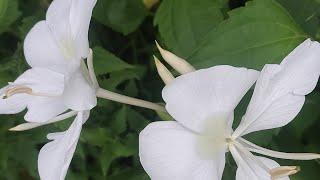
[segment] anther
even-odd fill
[[[28,87],[22,86],[17,86],[7,89],[3,97],[3,99],[5,99],[13,95],[22,93],[31,94],[32,94],[32,89]]]
[[[298,166],[279,166],[281,167],[274,168],[269,171],[270,175],[271,175],[271,179],[274,180],[288,176],[298,173],[300,171],[300,167]]]

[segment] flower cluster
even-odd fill
[[[299,160],[320,159],[320,154],[310,153],[289,153],[273,151],[259,146],[246,140],[244,135],[258,131],[285,126],[294,119],[304,105],[306,95],[313,91],[317,83],[320,73],[320,44],[309,39],[302,43],[279,64],[267,64],[259,71],[242,67],[234,67],[227,65],[220,65],[205,69],[197,70],[185,60],[162,48],[156,44],[164,60],[178,72],[183,75],[175,78],[165,66],[155,56],[155,62],[160,76],[166,85],[161,93],[166,104],[165,108],[157,104],[111,92],[100,88],[93,67],[93,53],[89,46],[88,33],[92,12],[97,0],[54,0],[47,11],[46,19],[37,23],[26,36],[24,43],[24,53],[27,62],[31,67],[14,81],[1,89],[0,114],[15,114],[27,110],[24,119],[28,122],[9,129],[13,131],[26,130],[67,119],[76,116],[67,131],[48,134],[47,138],[52,141],[48,143],[40,150],[38,161],[38,169],[41,180],[64,180],[78,142],[83,124],[89,119],[90,112],[97,104],[97,97],[154,110],[167,112],[176,120],[172,121],[153,122],[140,133],[139,140],[139,152],[141,163],[145,170],[153,180],[221,180],[225,164],[225,154],[230,152],[238,167],[236,175],[236,180],[272,180],[277,179],[288,180],[289,176],[296,173],[300,170],[298,166],[281,166],[275,161],[266,157]],[[237,127],[233,129],[234,110],[244,96],[255,83],[251,99],[246,111]]]

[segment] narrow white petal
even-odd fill
[[[205,159],[202,158],[198,151],[198,139],[197,135],[186,129],[176,122],[156,122],[149,125],[140,133],[139,142],[139,154],[142,165],[152,180],[162,180],[166,179],[175,180],[221,180],[222,175],[225,163],[225,147],[213,154],[211,158]]]
[[[95,73],[93,62],[93,52],[91,48],[89,51],[89,54],[87,58],[88,71],[90,79],[93,84],[93,85],[96,89],[99,88],[98,80],[97,79]]]
[[[186,74],[176,78],[169,84],[165,87],[162,93],[163,98],[166,103],[166,109],[174,118],[188,128],[198,132],[203,131],[211,121],[215,121],[219,120],[227,122],[228,120],[232,119],[233,111],[239,102],[256,80],[258,75],[257,71],[244,68],[239,68],[223,65],[221,66],[217,66],[207,69],[198,70],[198,71]]]
[[[240,125],[234,132],[233,137],[236,137],[260,130],[281,127],[292,121],[302,108],[304,101],[304,96],[311,92],[315,87],[319,77],[320,71],[320,45],[318,42],[314,42],[307,40],[299,46],[290,54],[286,57],[280,65],[267,65],[264,67],[258,80],[252,97],[246,113],[243,118]]]
[[[320,154],[310,153],[289,153],[279,152],[267,149],[254,144],[242,138],[239,138],[239,142],[249,150],[253,152],[261,154],[267,156],[277,158],[295,160],[307,160],[320,159]]]
[[[82,127],[83,122],[88,118],[88,114],[85,112],[79,112],[76,118],[67,131],[60,133],[54,133],[47,136],[51,139],[54,137],[53,141],[50,142],[43,147],[40,151],[38,159],[38,169],[41,179],[46,180],[64,180],[65,177],[72,158],[77,145],[80,134]]]
[[[93,86],[83,75],[81,71],[77,71],[67,80],[66,81],[65,90],[63,94],[63,97],[65,105],[69,108],[76,111],[89,110],[96,106],[97,102],[96,94],[96,90]]]
[[[274,161],[263,157],[255,156],[254,155],[250,153],[250,154],[246,153],[247,150],[240,146],[230,145],[229,148],[232,155],[237,164],[238,167],[236,175],[236,180],[271,180],[271,176],[270,171],[274,168],[279,167],[281,166]],[[286,177],[284,178],[279,179],[281,180],[290,180],[288,179],[290,178]]]

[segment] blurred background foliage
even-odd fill
[[[160,56],[155,47],[154,39],[178,55],[185,58],[197,68],[204,68],[219,64],[227,64],[235,66],[243,66],[260,70],[265,63],[277,63],[295,47],[306,38],[320,40],[320,0],[255,0],[249,1],[239,0],[99,0],[94,10],[89,36],[91,46],[94,51],[94,64],[100,85],[104,88],[124,94],[156,102],[162,102],[161,91],[164,85],[158,76],[152,58],[153,54]],[[151,121],[169,120],[164,116],[160,116],[152,111],[99,99],[98,105],[92,112],[89,120],[85,125],[66,179],[71,180],[149,180],[139,163],[138,150],[138,133]],[[44,19],[50,0],[0,0],[0,85],[3,86],[14,79],[28,68],[23,56],[23,41],[30,28],[38,21]],[[67,121],[24,132],[9,132],[8,129],[23,122],[23,113],[18,115],[1,115],[0,136],[0,179],[16,180],[28,180],[39,179],[37,172],[37,155],[40,148],[47,142],[46,133],[65,130],[71,121]],[[246,137],[256,143],[277,150],[292,152],[320,152],[320,93],[318,88],[308,96],[304,107],[296,119],[284,128],[250,134]],[[292,180],[318,180],[320,175],[320,161],[301,162],[295,161],[278,161],[284,165],[300,165],[302,170],[299,174],[292,176]],[[236,167],[231,157],[228,159],[224,175],[225,180],[234,180]],[[236,119],[239,121],[244,112],[250,98],[251,90],[236,109]]]

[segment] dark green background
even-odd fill
[[[148,10],[141,0],[98,0],[94,13],[89,34],[90,44],[94,51],[94,62],[100,85],[104,88],[124,94],[156,102],[161,102],[161,90],[164,85],[156,73],[151,55],[155,54],[160,57],[155,47],[154,40],[158,40],[164,47],[185,58],[197,68],[204,68],[219,64],[227,64],[254,68],[260,70],[265,63],[279,63],[283,57],[306,38],[320,39],[320,0],[255,0],[247,2],[236,0],[162,0]],[[138,133],[151,121],[163,120],[155,113],[149,110],[124,105],[100,99],[97,107],[93,109],[89,120],[84,126],[79,143],[66,179],[71,180],[101,179],[114,180],[141,180],[148,179],[139,162],[138,155]],[[45,18],[45,12],[51,0],[0,0],[0,86],[12,81],[28,67],[23,57],[23,41],[26,34],[37,21]],[[0,179],[19,180],[39,179],[36,168],[38,151],[47,141],[45,137],[47,133],[65,130],[71,121],[69,120],[58,124],[46,126],[25,132],[9,132],[8,129],[23,122],[23,113],[16,115],[0,115]],[[290,152],[320,152],[320,94],[319,87],[307,97],[306,104],[296,119],[284,128],[249,134],[247,138],[256,143],[272,149]],[[320,161],[310,161],[304,162],[279,160],[278,162],[284,165],[292,164],[301,166],[302,171],[298,175],[292,176],[292,180],[318,180],[320,175]],[[231,157],[228,156],[224,179],[234,179],[236,167]],[[237,109],[235,119],[239,120],[244,111],[250,97],[249,92]]]

